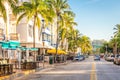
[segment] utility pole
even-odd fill
[[[107,53],[107,45],[105,46],[106,48],[106,55]]]

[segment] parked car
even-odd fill
[[[104,56],[104,54],[100,54],[100,58],[103,58]]]
[[[120,55],[117,55],[114,59],[113,63],[115,64],[120,65]]]
[[[95,55],[94,58],[94,60],[100,60],[100,56],[99,55]]]
[[[112,61],[113,63],[115,56],[116,55],[109,55],[111,56],[107,56],[106,55],[105,60],[110,61]]]
[[[89,55],[84,55],[86,59],[87,57],[88,59]]]
[[[76,61],[80,61],[85,59],[84,55],[78,55],[80,56],[75,56],[73,60]]]

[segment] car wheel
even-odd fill
[[[116,64],[115,60],[113,63]]]
[[[119,64],[116,60],[116,64],[118,65]]]

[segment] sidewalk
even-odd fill
[[[55,67],[56,66],[65,65],[70,63],[70,61],[68,61],[64,63],[55,63],[51,65],[52,64],[45,63],[45,67],[43,69],[43,64],[41,62],[40,66],[41,67],[36,69],[30,70],[24,70],[26,71],[19,70],[15,70],[15,73],[14,73],[10,75],[0,77],[0,80],[15,80],[13,79],[21,77],[26,76],[35,72],[42,71],[46,71],[51,69]]]

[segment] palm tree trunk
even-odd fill
[[[59,38],[58,40],[59,36],[58,38],[59,35],[58,35],[59,23],[59,18],[58,20],[59,14],[57,14],[57,33],[56,46],[56,56],[57,58],[58,50],[58,42]],[[55,61],[56,63],[56,58]]]
[[[117,54],[117,42],[115,42],[114,45],[113,50],[113,54]]]
[[[36,41],[35,37],[36,39],[35,34],[35,25],[36,19],[36,15],[35,14],[34,19],[33,32],[33,48],[37,47],[35,45],[36,42],[35,39]],[[36,61],[36,58],[35,51],[33,51],[34,57],[34,61]]]
[[[117,42],[115,42],[115,54],[117,54]]]
[[[61,41],[61,47],[63,50],[63,41]]]

